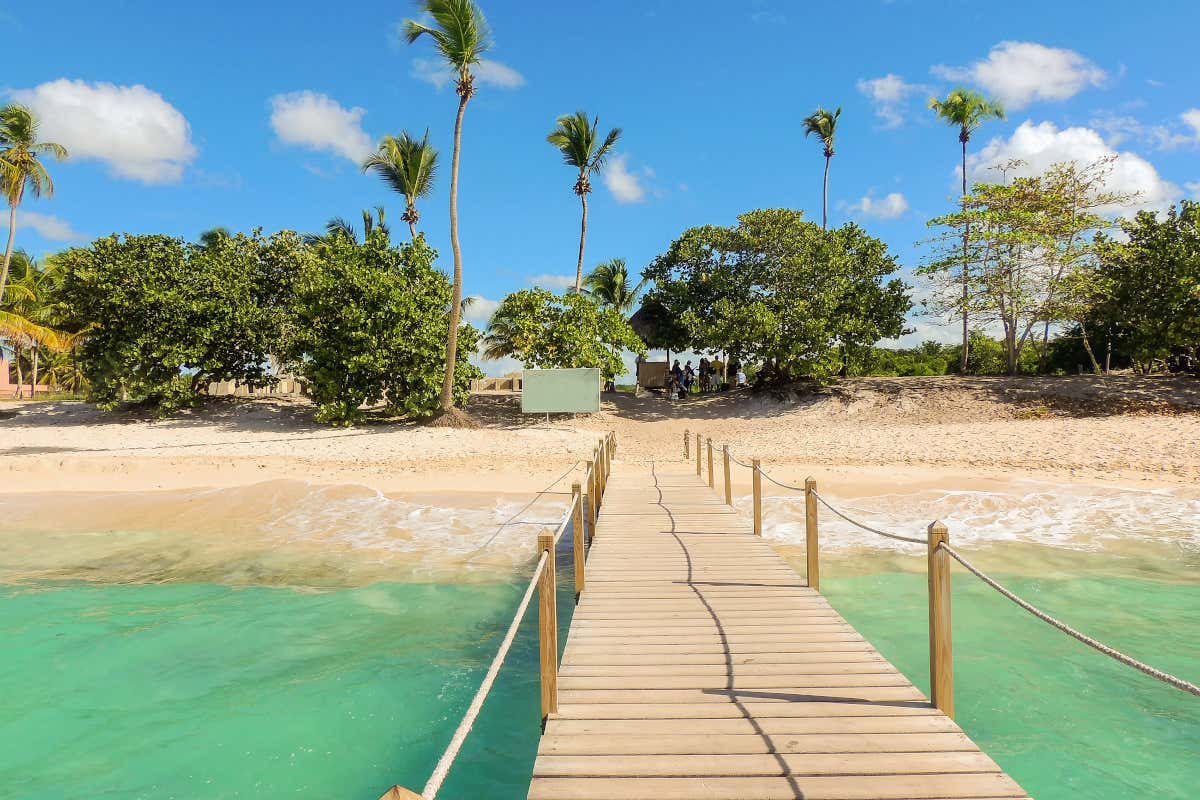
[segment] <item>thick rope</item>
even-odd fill
[[[853,525],[866,531],[891,539],[908,543],[927,545],[927,540],[893,533],[877,529],[857,521],[847,516],[829,503],[814,489],[813,494],[824,506],[839,517]]]
[[[1012,592],[976,567],[950,545],[943,542],[938,545],[967,570],[1008,599],[1031,614],[1077,640],[1127,666],[1134,668],[1147,675],[1196,696],[1200,696],[1200,686],[1172,675],[1131,657],[1073,628],[1032,605]]]
[[[421,795],[424,800],[434,800],[476,720],[515,638],[543,570],[551,553],[543,551],[538,561],[525,593],[505,636],[482,682],[445,751],[439,760]]]

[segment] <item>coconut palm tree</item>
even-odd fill
[[[595,299],[601,306],[614,308],[624,315],[628,315],[636,304],[647,282],[645,278],[631,288],[626,262],[624,258],[615,258],[601,263],[586,277],[584,284],[589,295]]]
[[[962,152],[962,203],[965,212],[965,199],[968,193],[967,162],[967,147],[973,133],[987,119],[1005,120],[1005,111],[998,101],[989,100],[977,92],[960,86],[950,91],[944,101],[932,96],[927,105],[938,117],[952,127],[958,128]],[[963,235],[962,292],[962,346],[960,360],[960,372],[966,373],[968,358],[969,326],[969,267],[968,263],[969,243],[969,226],[965,226]]]
[[[11,256],[12,280],[6,300],[0,306],[0,339],[7,341],[13,353],[18,373],[18,387],[23,383],[22,358],[27,355],[31,366],[30,397],[34,396],[39,376],[41,350],[63,351],[71,348],[79,336],[53,327],[55,290],[60,281],[60,273],[53,261],[44,267],[28,257],[23,251],[17,251]]]
[[[577,293],[583,290],[583,267],[588,215],[587,194],[591,192],[590,176],[600,171],[620,136],[622,130],[614,127],[601,141],[598,135],[598,116],[589,121],[586,112],[580,110],[571,115],[559,117],[555,129],[547,137],[548,142],[560,150],[564,163],[578,170],[578,176],[573,191],[581,198],[582,214],[575,289]]]
[[[8,238],[0,275],[0,300],[3,299],[11,263],[16,227],[16,212],[27,189],[34,197],[53,196],[53,181],[39,158],[48,155],[60,161],[68,157],[67,150],[60,144],[38,141],[39,121],[31,110],[22,105],[12,104],[0,109],[0,186],[10,206]]]
[[[412,240],[416,238],[416,225],[420,216],[416,206],[416,200],[428,196],[432,191],[436,175],[438,152],[429,142],[428,128],[422,140],[416,140],[403,130],[398,137],[385,136],[377,150],[362,163],[362,172],[373,171],[394,191],[406,198],[406,210],[401,218],[408,223]]]
[[[329,219],[325,224],[325,234],[306,234],[303,238],[304,243],[310,246],[317,246],[322,245],[340,237],[347,239],[351,242],[356,244],[360,241],[357,232],[353,224],[345,218],[338,216]],[[384,207],[376,206],[373,212],[365,208],[362,212],[364,242],[377,228],[390,238],[390,229],[386,222]]]
[[[491,34],[483,13],[472,0],[422,0],[419,7],[430,19],[432,24],[410,19],[404,22],[403,29],[408,42],[413,43],[423,36],[431,37],[439,54],[456,75],[456,92],[459,99],[453,137],[449,209],[451,246],[453,257],[453,283],[446,354],[446,364],[440,401],[439,417],[447,418],[445,424],[455,424],[453,397],[458,332],[461,316],[462,284],[462,258],[458,232],[457,200],[463,117],[468,102],[475,92],[475,78],[471,68],[480,62],[484,54],[491,46]]]
[[[827,229],[828,207],[828,196],[829,176],[831,160],[835,153],[835,141],[836,127],[842,110],[839,106],[835,111],[831,112],[818,107],[816,111],[804,119],[803,124],[806,138],[811,134],[817,135],[822,143],[825,162],[823,189],[823,205],[822,228]]]

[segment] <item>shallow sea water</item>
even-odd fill
[[[6,654],[0,676],[0,795],[16,798],[375,798],[394,782],[419,791],[477,686],[521,593],[533,529],[500,537],[468,568],[483,529],[516,510],[503,504],[483,512],[416,508],[357,491],[314,499],[312,517],[294,488],[277,488],[286,502],[255,504],[246,496],[162,497],[110,499],[109,518],[69,510],[106,507],[77,497],[39,515],[30,498],[0,498],[21,525],[0,530],[0,637]],[[953,577],[958,722],[1036,798],[1191,798],[1200,782],[1200,701],[1129,670],[1046,627],[960,570]],[[963,549],[1036,604],[1132,654],[1192,680],[1200,679],[1200,505],[1180,495],[1031,487],[1049,507],[1021,522],[1029,498],[973,495],[859,498],[852,505],[906,531],[918,523],[899,511],[919,502],[949,521]],[[872,548],[823,520],[823,587],[835,606],[924,691],[928,688],[924,581],[920,557],[900,548]],[[528,622],[441,796],[516,800],[525,794],[539,733],[536,640]],[[788,552],[798,529],[788,500],[768,503],[769,535]],[[569,556],[560,552],[560,626],[566,631],[572,606]],[[218,508],[268,508],[232,532],[212,519]],[[333,503],[348,537],[329,532],[331,516],[315,513]],[[382,523],[395,529],[391,538],[374,533]],[[1137,517],[1160,523],[1130,527]]]

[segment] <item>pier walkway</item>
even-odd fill
[[[531,800],[714,800],[793,798],[836,800],[900,798],[1016,798],[1026,793],[833,609],[752,528],[751,521],[727,504],[685,464],[667,472],[610,474],[586,565],[586,586],[575,611],[557,679],[557,709],[548,714],[528,795]]]

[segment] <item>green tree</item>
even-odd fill
[[[835,154],[835,143],[836,127],[842,111],[841,106],[832,112],[819,107],[816,111],[804,119],[803,124],[806,138],[813,134],[817,135],[822,144],[825,163],[823,185],[823,204],[822,229],[827,228],[828,216],[828,195],[829,175],[831,160]]]
[[[1200,203],[1184,201],[1161,218],[1152,212],[1141,212],[1134,218],[1120,221],[1125,242],[1102,237],[1099,252],[1100,257],[1092,290],[1095,302],[1094,315],[1098,323],[1112,325],[1124,340],[1119,343],[1140,365],[1147,366],[1155,359],[1168,356],[1173,348],[1200,348]]]
[[[467,103],[475,92],[475,80],[472,69],[491,46],[491,34],[483,13],[472,0],[422,0],[420,8],[432,21],[432,25],[410,19],[404,21],[405,36],[410,44],[423,36],[431,37],[439,54],[456,75],[456,90],[459,100],[454,129],[449,203],[450,235],[453,258],[453,279],[448,336],[446,343],[445,371],[440,398],[440,416],[446,419],[438,424],[469,424],[455,414],[454,393],[462,293],[462,258],[458,232],[458,217],[457,204],[462,126]]]
[[[270,357],[283,349],[291,279],[307,253],[298,235],[285,231],[267,239],[258,234],[237,234],[204,246],[161,235],[111,236],[96,240],[89,248],[73,248],[58,256],[65,273],[62,290],[64,317],[74,329],[87,331],[79,350],[81,370],[91,386],[94,401],[106,408],[126,399],[145,400],[164,414],[197,401],[210,382],[234,380],[252,387],[268,386],[276,379],[269,369]]]
[[[879,340],[902,335],[904,317],[911,305],[904,282],[887,278],[900,268],[883,243],[852,223],[829,231],[805,221],[801,212],[784,209],[765,209],[739,215],[737,227],[707,226],[688,230],[648,267],[644,275],[655,282],[644,306],[656,306],[665,317],[681,321],[687,338],[671,340],[674,349],[692,349],[703,352],[728,351],[734,358],[763,361],[762,380],[784,382],[806,375],[822,379],[847,370],[852,359]]]
[[[297,276],[288,357],[298,373],[307,379],[310,393],[318,408],[318,420],[347,425],[363,418],[363,407],[382,403],[388,413],[412,417],[426,417],[440,410],[440,392],[451,289],[446,276],[432,266],[437,254],[420,239],[396,248],[377,230],[360,243],[339,236],[304,260]],[[479,334],[468,324],[458,334],[463,344],[456,367],[455,403],[466,403],[471,380],[481,375],[468,361]]]
[[[338,216],[330,218],[325,224],[325,234],[306,234],[302,239],[308,246],[319,247],[337,238],[344,238],[356,244],[359,240],[358,233],[353,223],[343,217]],[[372,210],[364,209],[361,213],[364,240],[371,236],[372,232],[379,229],[386,237],[390,237],[390,228],[387,224],[385,211],[382,206],[377,206]]]
[[[403,130],[398,137],[385,136],[377,150],[362,163],[362,172],[373,171],[392,189],[406,199],[406,209],[401,218],[408,224],[412,240],[416,238],[416,225],[420,217],[416,204],[417,200],[426,197],[432,192],[436,176],[438,152],[429,141],[428,128],[422,140],[417,140]]]
[[[621,353],[625,348],[640,356],[645,354],[645,347],[621,314],[613,307],[601,307],[592,299],[580,293],[569,293],[559,296],[545,289],[536,288],[516,292],[507,296],[492,317],[484,343],[484,357],[490,359],[511,356],[523,362],[526,368],[598,368],[607,382],[624,371]]]
[[[578,170],[578,175],[573,191],[580,198],[582,211],[575,291],[580,293],[583,283],[583,267],[588,215],[587,195],[591,192],[591,176],[602,170],[605,161],[615,146],[622,132],[620,128],[614,128],[601,140],[598,129],[598,116],[589,121],[587,113],[579,109],[574,114],[558,117],[555,128],[547,137],[548,142],[561,152],[565,164]]]
[[[222,226],[218,226],[213,228],[203,231],[198,238],[197,243],[202,246],[213,246],[218,245],[219,241],[232,235],[228,229]]]
[[[962,152],[962,196],[964,200],[963,210],[966,211],[965,200],[968,193],[967,162],[967,148],[972,135],[983,122],[993,118],[1003,120],[1006,114],[1000,102],[987,99],[977,92],[961,86],[950,91],[944,100],[932,96],[927,104],[943,122],[957,128]],[[962,298],[961,310],[962,322],[962,346],[960,370],[966,373],[969,350],[969,231],[964,227],[962,238],[963,259],[961,266]]]
[[[17,370],[18,397],[22,391],[24,367],[27,361],[30,371],[30,397],[34,396],[43,357],[68,350],[73,347],[78,336],[61,328],[57,312],[58,288],[61,281],[61,268],[52,258],[42,265],[30,258],[20,249],[12,255],[9,288],[6,298],[0,303],[0,339],[7,343],[13,354],[13,361]]]
[[[53,196],[54,183],[41,160],[46,154],[60,161],[68,157],[68,151],[60,144],[39,141],[39,121],[31,110],[22,105],[13,104],[0,108],[0,187],[9,205],[9,228],[2,269],[0,267],[0,301],[3,299],[10,269],[17,222],[16,213],[27,189],[34,197]]]
[[[601,263],[585,278],[584,283],[587,293],[603,307],[613,307],[624,316],[631,313],[647,283],[645,279],[632,286],[625,259],[615,258]]]

